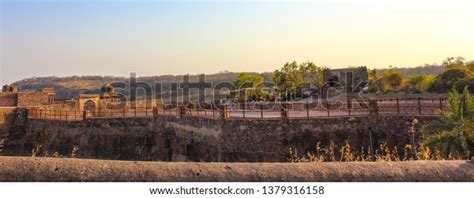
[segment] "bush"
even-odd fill
[[[455,83],[455,87],[460,93],[463,89],[463,88],[467,86],[470,93],[474,93],[474,78],[463,78],[465,79],[461,79]]]
[[[471,72],[465,68],[455,68],[446,71],[435,78],[435,79],[431,84],[428,89],[428,91],[433,92],[443,93],[448,92],[454,86],[455,86],[456,82],[462,79],[467,78],[472,76]]]
[[[396,93],[396,90],[394,89],[389,88],[384,91],[385,94]]]
[[[440,112],[441,119],[433,121],[422,128],[422,132],[428,135],[423,144],[432,149],[441,151],[442,158],[448,158],[449,155],[453,153],[458,154],[468,159],[474,154],[473,140],[474,110],[474,100],[465,86],[462,94],[459,94],[454,88],[449,95],[449,104],[451,111],[447,113],[443,112]]]
[[[403,91],[410,93],[421,93],[427,89],[432,83],[435,78],[435,76],[431,75],[415,73],[412,74],[407,77],[407,82],[405,85],[403,89]]]

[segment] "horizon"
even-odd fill
[[[293,60],[300,62],[311,61],[318,65],[339,68],[361,65],[378,69],[393,67],[414,67],[426,64],[438,64],[447,57],[463,56],[467,61],[474,60],[474,13],[472,9],[474,2],[465,0],[445,1],[400,1],[396,2],[365,0],[356,3],[344,0],[332,1],[297,2],[253,1],[238,2],[182,1],[175,2],[163,1],[117,1],[113,2],[101,0],[79,1],[44,0],[40,1],[25,0],[19,1],[1,0],[1,41],[0,84],[7,84],[31,77],[102,76],[127,77],[132,71],[141,76],[215,74],[225,71],[234,72],[270,72]]]
[[[220,72],[206,73],[196,73],[174,74],[160,74],[142,75],[136,74],[137,79],[138,78],[147,77],[153,77],[172,76],[176,77],[179,76],[183,76],[188,75],[193,76],[197,76],[202,74],[207,75],[216,75],[228,73],[232,73],[236,74],[241,73],[254,73],[261,74],[268,73],[272,73],[275,71],[265,71],[261,72],[247,71],[218,71]],[[73,74],[75,75],[53,76],[33,76],[20,79],[14,81],[10,83],[8,83],[8,85],[14,83],[24,80],[38,78],[68,78],[76,76],[81,77],[103,77],[126,78],[130,78],[131,74],[135,72],[132,72],[127,75],[123,76],[115,75],[95,75],[93,74],[89,75]],[[371,68],[367,67],[367,69],[372,69],[381,70],[393,68],[396,69],[403,69],[412,68],[423,67],[428,66],[441,67],[444,65],[438,64],[431,64],[429,65],[422,65],[407,67],[389,67],[375,68]],[[349,66],[347,67],[342,67],[345,68],[365,67],[367,66]],[[329,69],[338,69],[340,68],[336,68],[326,67]],[[470,61],[472,60],[467,60]]]

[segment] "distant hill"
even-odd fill
[[[96,94],[101,92],[101,88],[108,84],[115,82],[123,82],[128,85],[130,79],[127,77],[99,76],[73,76],[69,77],[39,77],[27,78],[13,83],[18,85],[22,91],[37,91],[47,87],[53,87],[56,92],[56,99],[70,99],[75,98],[80,94],[86,93],[89,94]],[[153,86],[157,82],[161,82],[163,85],[163,90],[169,90],[171,82],[182,82],[183,78],[183,75],[162,75],[160,76],[149,76],[137,77],[137,82],[146,82]],[[206,75],[206,82],[214,83],[218,82],[233,81],[234,79],[239,73],[235,72],[222,72],[220,73]],[[267,72],[263,73],[265,80],[270,81],[273,73]],[[190,82],[198,82],[199,75],[190,75]],[[123,94],[127,95],[129,94],[125,93]]]
[[[52,87],[56,90],[56,99],[69,99],[77,97],[80,93],[100,93],[101,87],[113,82],[124,82],[128,84],[129,78],[124,77],[104,76],[72,76],[68,77],[34,77],[21,80],[13,83],[19,85],[22,91],[37,91],[47,87]],[[165,83],[176,82],[181,82],[183,78],[183,75],[163,75],[159,76],[149,76],[137,77],[137,81],[150,83],[151,85],[155,82],[163,82],[163,89],[166,90],[170,88],[169,84]],[[395,68],[403,74],[408,75],[414,73],[418,73],[438,75],[444,71],[446,67],[433,65],[426,65],[428,66],[423,66],[408,68]],[[221,72],[219,73],[206,75],[206,81],[212,83],[229,81],[233,81],[235,77],[240,73],[236,72]],[[271,81],[272,76],[272,72],[266,72],[261,74],[263,74],[266,81]],[[190,81],[194,82],[198,82],[198,75],[190,75]],[[378,74],[388,69],[376,69]]]
[[[446,70],[446,66],[436,65],[423,65],[425,66],[409,67],[401,68],[393,67],[402,74],[405,75],[409,75],[415,73],[421,74],[425,74],[438,75],[442,73]],[[377,73],[378,74],[382,73],[390,68],[385,68],[383,69],[376,69]]]

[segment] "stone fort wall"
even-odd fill
[[[0,94],[0,107],[12,107],[17,106],[18,100],[17,102],[17,98],[18,94],[16,93],[7,92],[3,92],[1,93]]]
[[[49,97],[48,93],[44,92],[29,92],[31,93],[23,92],[19,92],[18,95],[18,106],[21,107],[35,106],[44,105],[50,104]]]
[[[386,142],[391,146],[398,145],[400,149],[406,144],[410,143],[409,133],[414,116],[379,116],[377,120],[367,116],[355,117],[284,120],[250,120],[246,119],[230,120],[199,118],[191,117],[159,116],[154,118],[118,118],[96,119],[81,121],[68,121],[33,119],[28,119],[24,121],[22,133],[10,138],[4,150],[5,155],[31,155],[32,149],[36,149],[39,156],[48,156],[56,152],[61,155],[68,156],[74,152],[77,157],[88,158],[134,160],[169,161],[243,162],[278,162],[287,161],[288,148],[295,148],[301,153],[315,149],[317,142],[321,142],[322,147],[329,145],[331,141],[338,146],[342,146],[347,142],[355,149],[369,146],[369,133],[375,148],[381,143]],[[417,117],[421,125],[436,118],[432,117]]]
[[[16,109],[15,108],[5,107],[0,107],[0,156],[3,152],[6,141],[13,127],[15,118],[15,113]]]
[[[11,128],[12,127],[15,114],[15,108],[1,107],[0,108],[0,136],[3,134],[7,134]]]
[[[50,98],[50,96],[45,92],[1,92],[0,95],[0,107],[24,107],[33,106],[46,105],[51,103]]]

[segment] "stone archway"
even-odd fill
[[[90,100],[86,100],[83,105],[83,109],[86,111],[95,111],[96,107],[96,105],[94,101]]]
[[[97,94],[82,94],[79,96],[78,103],[78,107],[80,111],[84,111],[85,110],[93,112],[99,108],[100,102],[99,95]]]

